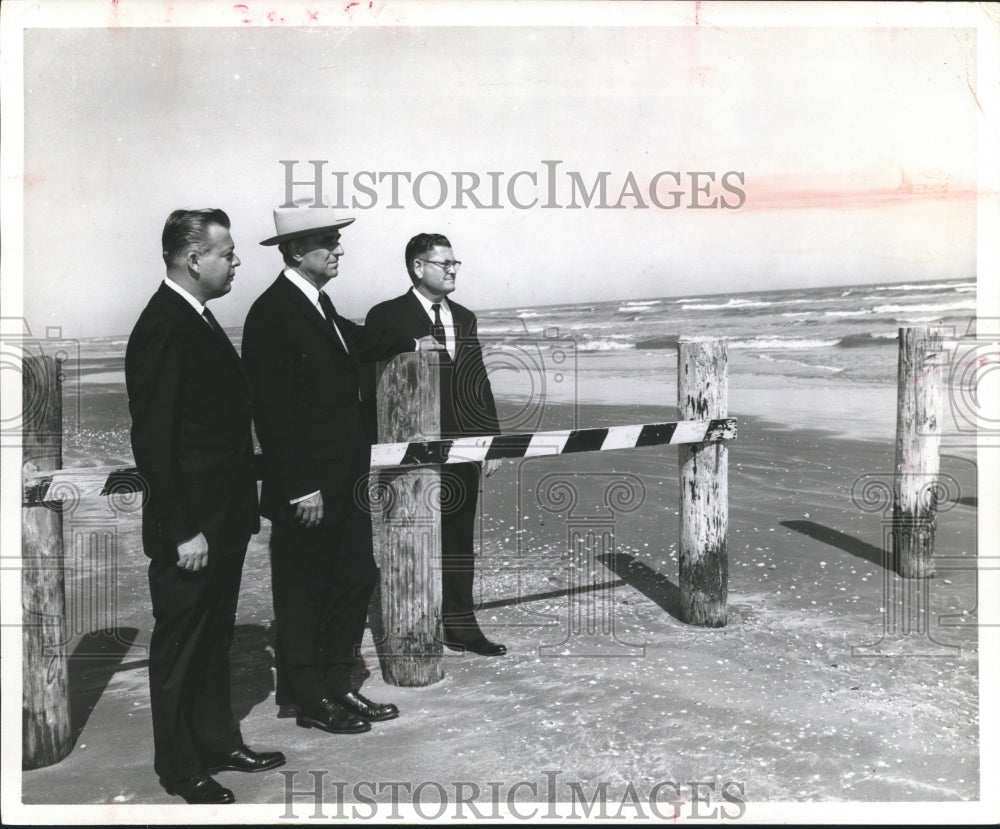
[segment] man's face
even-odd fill
[[[440,299],[454,291],[456,287],[456,281],[457,271],[455,267],[446,267],[441,263],[453,263],[455,259],[451,247],[435,246],[416,260],[414,264],[414,270],[419,280],[418,286],[422,293],[432,299]]]
[[[309,237],[299,242],[298,253],[300,257],[298,266],[303,275],[318,288],[338,275],[338,259],[345,253],[339,242],[340,238],[339,231],[335,230]]]
[[[231,290],[236,268],[241,264],[235,253],[234,243],[229,230],[219,225],[212,225],[208,228],[209,248],[198,256],[198,281],[206,300],[223,296]]]

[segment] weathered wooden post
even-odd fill
[[[42,506],[22,507],[22,614],[23,636],[22,687],[22,767],[28,770],[57,763],[69,753],[71,744],[68,692],[68,672],[65,612],[63,527],[61,503],[53,502]],[[26,356],[22,364],[22,411],[23,473],[27,475],[62,468],[62,403],[58,363],[50,356]]]
[[[371,619],[383,677],[387,682],[400,686],[427,686],[443,679],[441,628],[441,581],[440,470],[433,465],[404,471],[379,472],[372,502],[373,534],[376,558],[381,570],[381,618]],[[438,355],[433,352],[416,352],[400,355],[387,364],[380,364],[377,398],[379,443],[387,443],[440,438],[440,399]]]
[[[933,554],[936,517],[941,425],[942,389],[940,358],[943,350],[939,332],[932,333],[925,327],[899,328],[898,390],[893,517],[891,534],[894,566],[900,576],[911,578],[926,578],[934,574]]]
[[[700,626],[721,627],[727,624],[728,564],[727,542],[728,524],[728,449],[724,441],[679,445],[680,510],[681,514],[679,560],[680,614],[683,621]],[[678,404],[680,420],[701,420],[726,417],[728,385],[727,348],[725,341],[700,338],[685,338],[678,341]]]

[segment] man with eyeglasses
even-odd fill
[[[374,306],[369,312],[364,325],[395,331],[417,340],[430,334],[444,346],[441,356],[441,432],[444,439],[499,433],[497,413],[478,338],[476,314],[448,297],[455,291],[457,274],[462,263],[454,258],[450,241],[444,235],[423,233],[413,237],[405,248],[405,264],[413,286],[403,295]],[[472,462],[442,466],[442,491],[458,493],[458,497],[443,507],[441,518],[442,556],[442,607],[444,644],[451,649],[489,656],[505,655],[506,646],[488,640],[476,621],[473,598],[475,517],[480,477],[480,463]],[[489,477],[499,465],[499,460],[486,460],[483,473]]]

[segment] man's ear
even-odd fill
[[[196,278],[200,273],[200,253],[193,249],[188,251],[185,260],[189,273]]]

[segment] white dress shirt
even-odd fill
[[[286,277],[310,300],[319,313],[322,318],[325,319],[325,314],[319,301],[320,290],[307,280],[295,271],[286,267],[283,272]],[[346,352],[350,353],[345,340],[335,321],[331,321],[333,328]]]
[[[186,300],[195,310],[199,316],[203,317],[205,306],[187,291],[178,284],[169,278],[164,278],[164,284],[173,290]]]
[[[450,357],[455,360],[456,335],[452,311],[445,297],[440,302],[440,316],[445,335],[445,347]],[[432,306],[434,302],[412,287],[412,292],[420,302],[432,323],[434,323],[434,312]]]

